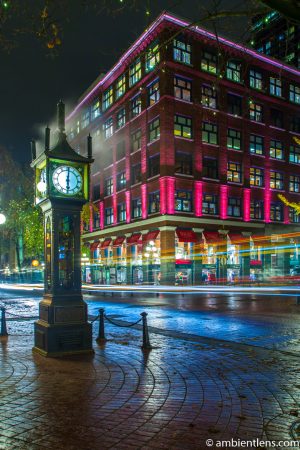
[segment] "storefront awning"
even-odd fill
[[[127,239],[127,244],[132,245],[134,245],[138,244],[141,236],[141,233],[137,233],[135,234],[134,234]]]
[[[253,266],[257,267],[258,266],[262,266],[262,261],[260,260],[250,260],[250,266],[254,267]]]
[[[103,249],[107,248],[110,244],[112,240],[111,238],[108,238],[104,240],[101,245],[101,249]]]
[[[228,236],[231,242],[231,244],[242,244],[244,238],[243,237],[241,233],[230,233],[229,231]]]
[[[193,230],[177,229],[176,232],[176,234],[179,240],[179,242],[191,242],[196,243],[198,239],[196,234]]]
[[[214,232],[204,231],[203,234],[206,241],[206,243],[215,244],[217,244],[219,242],[220,238],[220,236],[218,232]]]
[[[99,247],[100,243],[99,241],[95,242],[94,242],[90,244],[90,250],[93,251],[94,251]]]
[[[264,245],[268,244],[268,241],[266,237],[264,236],[251,236],[253,242],[257,247],[257,245],[261,246],[265,246]]]
[[[143,241],[146,242],[153,240],[154,241],[157,237],[160,232],[159,230],[152,230],[154,231],[150,231],[145,235],[143,237]]]
[[[119,236],[121,237],[117,237],[113,242],[113,247],[118,247],[122,245],[125,239],[125,236]]]

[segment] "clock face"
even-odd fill
[[[68,195],[74,195],[78,193],[82,188],[82,176],[78,170],[74,167],[70,166],[60,166],[55,169],[52,176],[52,180],[53,184],[57,191],[63,194]]]

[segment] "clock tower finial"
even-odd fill
[[[65,131],[65,104],[64,104],[61,99],[57,105],[57,112],[58,128],[59,132],[64,133]]]

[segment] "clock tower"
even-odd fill
[[[34,329],[35,342],[33,350],[45,356],[52,357],[62,356],[71,354],[92,353],[92,329],[87,320],[87,306],[82,297],[81,286],[81,250],[80,237],[81,211],[83,206],[89,199],[89,187],[90,165],[93,161],[91,137],[87,137],[87,157],[83,157],[72,149],[67,141],[65,130],[65,111],[64,104],[60,101],[58,105],[58,120],[57,143],[50,149],[50,130],[47,126],[45,133],[45,149],[40,155],[36,155],[35,143],[31,142],[33,159],[32,166],[35,170],[35,203],[41,207],[44,219],[44,244],[45,266],[44,295],[39,307],[39,319],[35,322]]]

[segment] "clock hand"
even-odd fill
[[[67,190],[69,190],[70,184],[69,186],[70,182],[70,168],[68,168],[67,171],[66,186]]]

